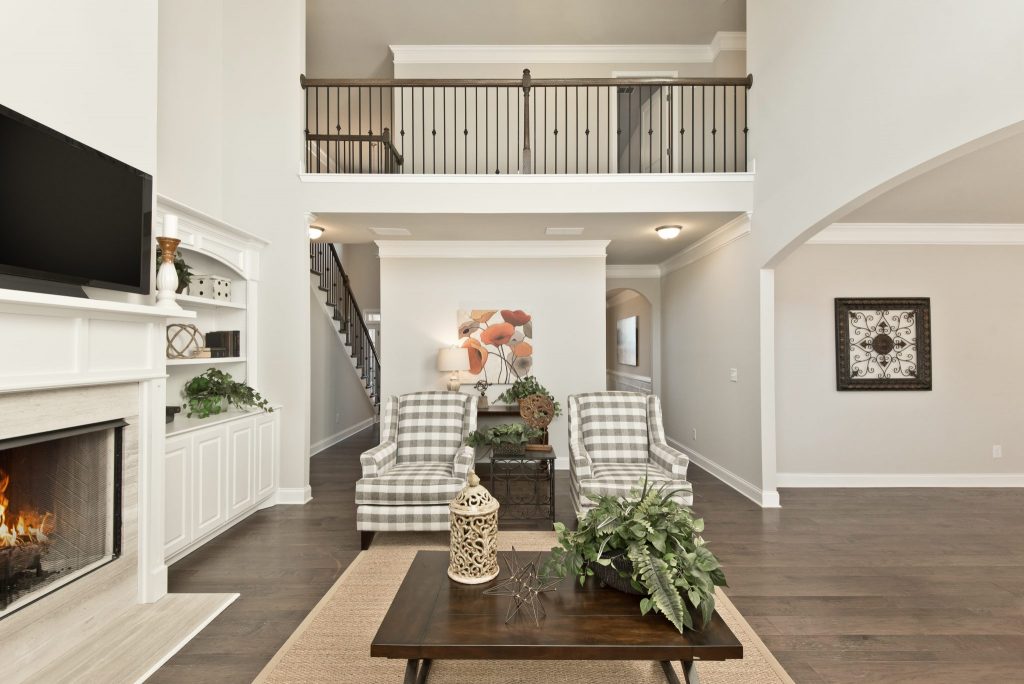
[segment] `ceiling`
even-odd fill
[[[1024,223],[1024,134],[1018,134],[974,151],[918,176],[888,191],[842,218],[843,223]]]
[[[676,213],[520,214],[317,214],[317,224],[325,228],[324,240],[339,243],[366,243],[379,240],[610,240],[607,263],[616,265],[637,264],[655,264],[664,261],[739,215],[739,213]],[[683,225],[683,232],[674,240],[662,240],[653,230],[660,225]],[[547,236],[544,231],[549,227],[584,227],[582,234],[575,236]],[[412,234],[405,237],[375,235],[371,228],[405,228]]]
[[[392,68],[389,44],[447,45],[558,44],[708,44],[718,31],[745,31],[746,0],[634,0],[628,3],[612,0],[452,0],[441,3],[410,0],[306,0],[306,74],[313,77],[391,77]]]

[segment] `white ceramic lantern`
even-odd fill
[[[450,542],[450,564],[447,573],[452,580],[467,584],[480,584],[494,579],[500,573],[497,558],[497,538],[499,502],[480,484],[480,479],[475,472],[470,471],[467,484],[449,504]]]

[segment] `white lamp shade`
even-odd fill
[[[468,349],[457,347],[441,349],[438,354],[438,370],[444,372],[465,371],[470,369],[469,356]]]

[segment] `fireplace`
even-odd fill
[[[8,439],[0,440],[0,619],[118,558],[121,551],[121,491],[124,420],[113,420]]]

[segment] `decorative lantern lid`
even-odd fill
[[[475,472],[471,470],[468,475],[467,484],[452,500],[449,505],[450,510],[453,514],[465,516],[477,516],[489,514],[497,510],[500,504],[490,493],[487,489],[480,484],[480,479]]]

